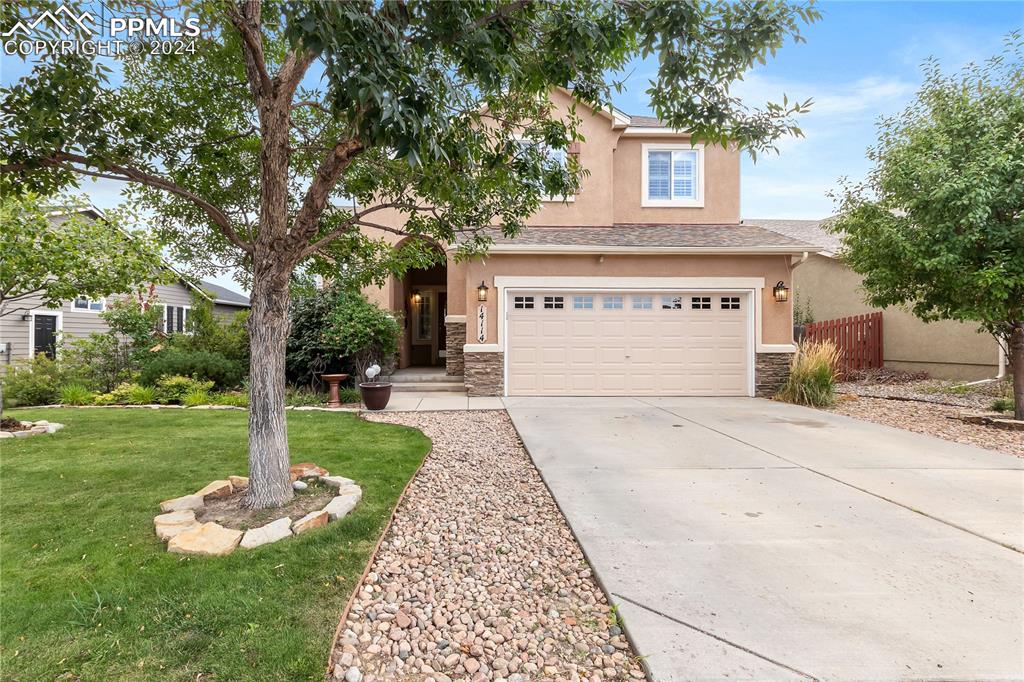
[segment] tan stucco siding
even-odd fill
[[[598,255],[491,255],[485,260],[476,259],[468,263],[465,294],[466,310],[477,310],[476,287],[482,279],[491,289],[487,304],[488,331],[486,343],[497,343],[497,297],[494,282],[496,276],[530,276],[543,277],[566,276],[623,278],[650,277],[764,277],[765,283],[761,304],[762,316],[762,342],[766,344],[786,344],[792,342],[791,305],[774,302],[770,287],[778,280],[789,281],[789,257],[780,255],[764,256],[696,256],[687,255],[631,256],[605,256],[602,263]],[[468,335],[474,343],[475,328],[471,320]],[[455,297],[454,290],[450,290],[450,296]]]
[[[699,179],[704,185],[704,204],[703,208],[685,207],[643,207],[642,202],[645,190],[642,186],[643,144],[686,143],[689,138],[667,137],[624,137],[619,139],[615,154],[614,176],[615,204],[614,223],[632,223],[737,224],[740,218],[740,154],[738,150],[709,145],[704,146],[704,176]]]
[[[893,368],[927,372],[937,378],[974,380],[994,376],[997,370],[998,345],[991,335],[977,332],[977,324],[948,321],[925,323],[901,308],[883,309],[884,364]],[[816,322],[876,311],[864,301],[864,291],[860,288],[862,277],[835,259],[816,255],[793,271],[795,297],[801,306],[809,306]]]

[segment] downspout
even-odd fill
[[[985,379],[966,383],[965,385],[970,386],[984,384],[1003,380],[1007,377],[1008,357],[1008,352],[997,339],[998,367],[997,375],[993,378]]]

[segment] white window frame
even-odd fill
[[[191,305],[181,305],[158,302],[157,305],[162,306],[161,322],[162,320],[163,333],[170,335],[178,333],[185,334],[189,334],[187,323],[190,315]],[[182,331],[180,332],[173,330],[167,328],[167,323],[166,312],[168,307],[173,308],[183,308],[182,325]]]
[[[642,207],[704,207],[704,197],[705,177],[704,144],[660,143],[646,143],[641,145],[642,149],[641,202]],[[649,153],[654,152],[671,152],[674,151],[695,151],[697,159],[696,164],[696,178],[697,190],[696,199],[651,199],[648,194],[649,164]],[[669,185],[671,194],[673,182],[670,175]]]
[[[655,299],[654,295],[633,295],[631,298],[631,310],[646,310],[650,311],[655,309],[654,299]]]
[[[70,303],[71,310],[75,312],[98,313],[102,312],[106,310],[106,298],[102,297],[98,299],[93,299],[83,295],[79,295],[72,299]],[[80,308],[75,305],[78,299],[85,299],[88,305],[84,308]],[[100,302],[100,308],[96,309],[92,308],[92,303]]]

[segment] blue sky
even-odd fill
[[[769,63],[752,71],[733,90],[754,106],[769,100],[781,101],[782,94],[801,101],[810,97],[816,101],[810,112],[799,119],[806,137],[781,140],[778,155],[761,156],[756,163],[745,157],[742,176],[742,215],[746,218],[820,218],[831,214],[834,205],[826,195],[842,175],[860,180],[869,168],[864,152],[875,140],[875,122],[879,116],[899,112],[912,97],[921,80],[920,62],[932,55],[940,60],[945,71],[956,70],[971,61],[981,61],[1001,50],[1003,37],[1012,29],[1024,28],[1024,1],[1009,2],[826,2],[819,5],[824,18],[804,30],[807,43],[785,45]],[[656,62],[635,62],[625,92],[616,97],[616,106],[630,114],[650,114],[646,97],[647,78],[656,68]],[[119,204],[119,183],[85,181],[82,188],[100,208]],[[2,83],[10,83],[24,68],[15,58],[3,57]]]

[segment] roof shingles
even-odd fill
[[[527,226],[513,239],[504,236],[498,228],[488,228],[487,232],[496,245],[551,246],[667,248],[726,248],[731,249],[790,248],[794,251],[804,250],[815,251],[817,246],[754,225],[740,224],[617,224],[610,226]]]

